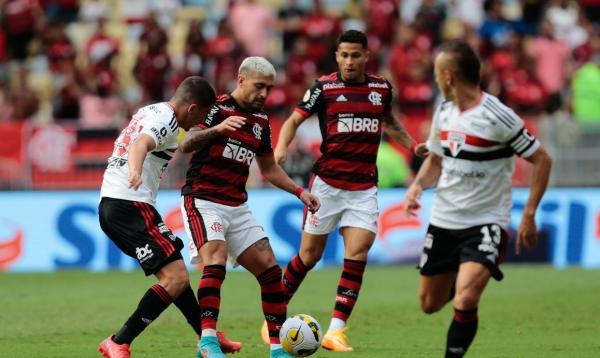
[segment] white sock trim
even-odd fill
[[[280,344],[270,344],[270,347],[271,351],[274,350],[282,348],[282,345]]]
[[[346,322],[338,318],[333,317],[331,320],[327,333],[331,333],[331,332],[345,328],[346,324]]]
[[[217,335],[216,336],[217,331],[214,329],[202,329],[202,336],[209,336],[216,337]]]

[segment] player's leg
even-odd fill
[[[292,258],[286,267],[283,279],[284,289],[286,300],[289,302],[305,278],[307,274],[316,264],[321,258],[324,251],[327,240],[328,234],[311,234],[304,231],[302,233],[300,248],[298,254]]]
[[[323,339],[323,347],[330,350],[345,352],[353,351],[345,334],[346,323],[356,303],[362,284],[363,275],[365,270],[368,252],[374,241],[376,234],[372,231],[355,227],[342,227],[340,230],[344,239],[345,247],[343,270],[338,283],[334,309],[332,313],[332,318],[328,329]]]
[[[477,309],[480,298],[491,276],[499,281],[504,277],[498,266],[503,260],[509,235],[498,224],[488,224],[457,231],[457,236],[463,243],[460,249],[460,265],[456,282],[456,293],[454,301],[454,316],[447,334],[446,357],[462,357],[468,349],[476,334],[478,325]]]
[[[256,277],[261,289],[261,295],[262,307],[268,329],[271,349],[271,357],[288,357],[290,356],[283,352],[279,337],[279,332],[286,318],[287,306],[282,283],[282,270],[277,264],[276,260],[268,240],[266,237],[255,242],[241,253],[237,258],[237,262],[243,266]]]
[[[225,357],[218,342],[216,329],[220,307],[220,297],[221,287],[226,275],[225,267],[228,253],[224,234],[227,229],[227,220],[226,213],[220,211],[220,207],[212,203],[187,196],[183,196],[181,206],[184,225],[190,241],[190,254],[192,263],[204,263],[203,273],[198,286],[198,301],[200,312],[201,337],[198,347],[198,356],[205,355],[212,357]]]
[[[454,297],[456,277],[456,272],[449,272],[445,273],[432,275],[420,275],[419,292],[420,305],[423,312],[427,314],[431,314],[437,312],[442,309],[451,298]]]
[[[159,282],[151,287],[140,300],[138,306],[119,331],[113,336],[106,339],[99,347],[100,352],[107,357],[129,357],[129,346],[136,337],[169,306],[174,297],[178,297],[185,288],[188,278],[180,251],[184,244],[167,229],[157,211],[150,204],[105,198],[100,203],[99,210],[101,227],[125,254],[137,259],[146,275],[154,274],[159,277]]]
[[[478,325],[478,320],[477,311],[480,298],[492,274],[487,267],[480,263],[476,262],[464,262],[460,266],[456,282],[456,293],[454,301],[454,316],[448,331],[445,357],[463,357],[473,340],[477,331]]]

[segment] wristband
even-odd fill
[[[416,154],[416,152],[417,142],[413,142],[410,147],[411,152],[414,154]]]
[[[294,191],[294,195],[295,193],[296,197],[300,198],[301,194],[304,192],[304,188],[303,188],[300,186],[296,186],[295,190]]]

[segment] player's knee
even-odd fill
[[[306,267],[311,268],[315,266],[317,262],[321,259],[323,253],[321,249],[319,248],[315,247],[313,248],[303,249],[301,253],[300,252],[300,257],[303,263]]]
[[[468,309],[472,309],[478,306],[478,304],[480,297],[480,293],[474,290],[463,290],[462,292],[458,292],[455,297],[455,306],[459,308],[464,310]]]
[[[432,314],[439,311],[444,305],[446,303],[441,303],[433,297],[431,295],[423,294],[421,295],[420,296],[420,304],[422,312],[426,314]]]

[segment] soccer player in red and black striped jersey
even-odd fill
[[[377,175],[376,159],[383,129],[392,139],[422,156],[426,150],[423,144],[418,146],[392,114],[392,85],[384,78],[365,73],[365,66],[369,56],[366,36],[360,31],[348,30],[339,37],[335,54],[339,71],[320,78],[306,93],[302,101],[283,125],[275,153],[276,160],[281,164],[285,161],[287,148],[294,136],[299,125],[312,114],[317,114],[322,135],[321,156],[315,163],[309,190],[321,198],[321,208],[315,213],[307,213],[304,218],[302,237],[299,253],[289,262],[284,275],[284,286],[289,300],[295,292],[307,273],[321,257],[329,234],[338,224],[345,243],[344,265],[338,288],[331,322],[322,344],[324,348],[336,351],[352,351],[345,334],[346,324],[358,297],[369,250],[377,234],[378,208],[376,195]]]
[[[117,139],[103,179],[99,209],[99,218],[101,227],[108,237],[126,254],[138,260],[146,275],[155,275],[159,281],[149,289],[141,299],[137,308],[117,333],[104,340],[97,349],[107,358],[126,358],[130,356],[130,343],[173,302],[200,337],[201,332],[199,306],[189,283],[189,276],[180,252],[184,245],[164,223],[154,206],[158,190],[160,178],[177,147],[177,138],[180,128],[189,129],[206,116],[216,99],[216,95],[211,85],[203,77],[193,76],[185,79],[176,90],[174,96],[167,102],[152,104],[139,109]],[[228,341],[220,334],[221,339],[231,352],[239,350],[239,343]]]
[[[200,344],[201,352],[212,358],[224,357],[215,336],[220,304],[220,289],[225,277],[225,267],[228,257],[234,265],[240,264],[255,275],[261,288],[262,306],[268,326],[271,348],[271,357],[285,358],[290,356],[284,352],[279,340],[279,331],[286,318],[286,303],[282,285],[282,272],[276,261],[265,232],[254,218],[247,205],[247,193],[245,188],[250,166],[255,158],[263,176],[276,186],[297,196],[312,213],[321,206],[316,196],[305,191],[294,182],[274,160],[271,144],[271,132],[268,118],[263,109],[266,98],[273,86],[275,68],[263,57],[248,57],[240,64],[236,89],[230,94],[220,96],[205,120],[190,130],[179,146],[185,152],[194,151],[187,174],[187,179],[182,191],[182,211],[186,230],[190,239],[190,255],[193,263],[204,262],[204,269],[198,292],[201,314],[202,336]]]
[[[530,195],[524,209],[516,240],[516,254],[523,248],[533,248],[537,243],[535,213],[547,186],[552,161],[537,139],[527,131],[521,118],[497,99],[480,88],[480,62],[473,50],[465,42],[453,41],[442,45],[435,60],[435,75],[438,86],[446,100],[436,109],[427,146],[431,152],[407,192],[405,203],[408,214],[414,215],[420,205],[418,201],[423,189],[437,184],[431,216],[420,264],[420,302],[423,312],[430,314],[441,310],[449,300],[454,299],[454,315],[447,334],[445,358],[463,357],[477,333],[478,325],[477,311],[480,298],[490,278],[501,280],[503,275],[499,268],[506,249],[511,206],[511,182],[515,155],[521,156],[533,165]]]

